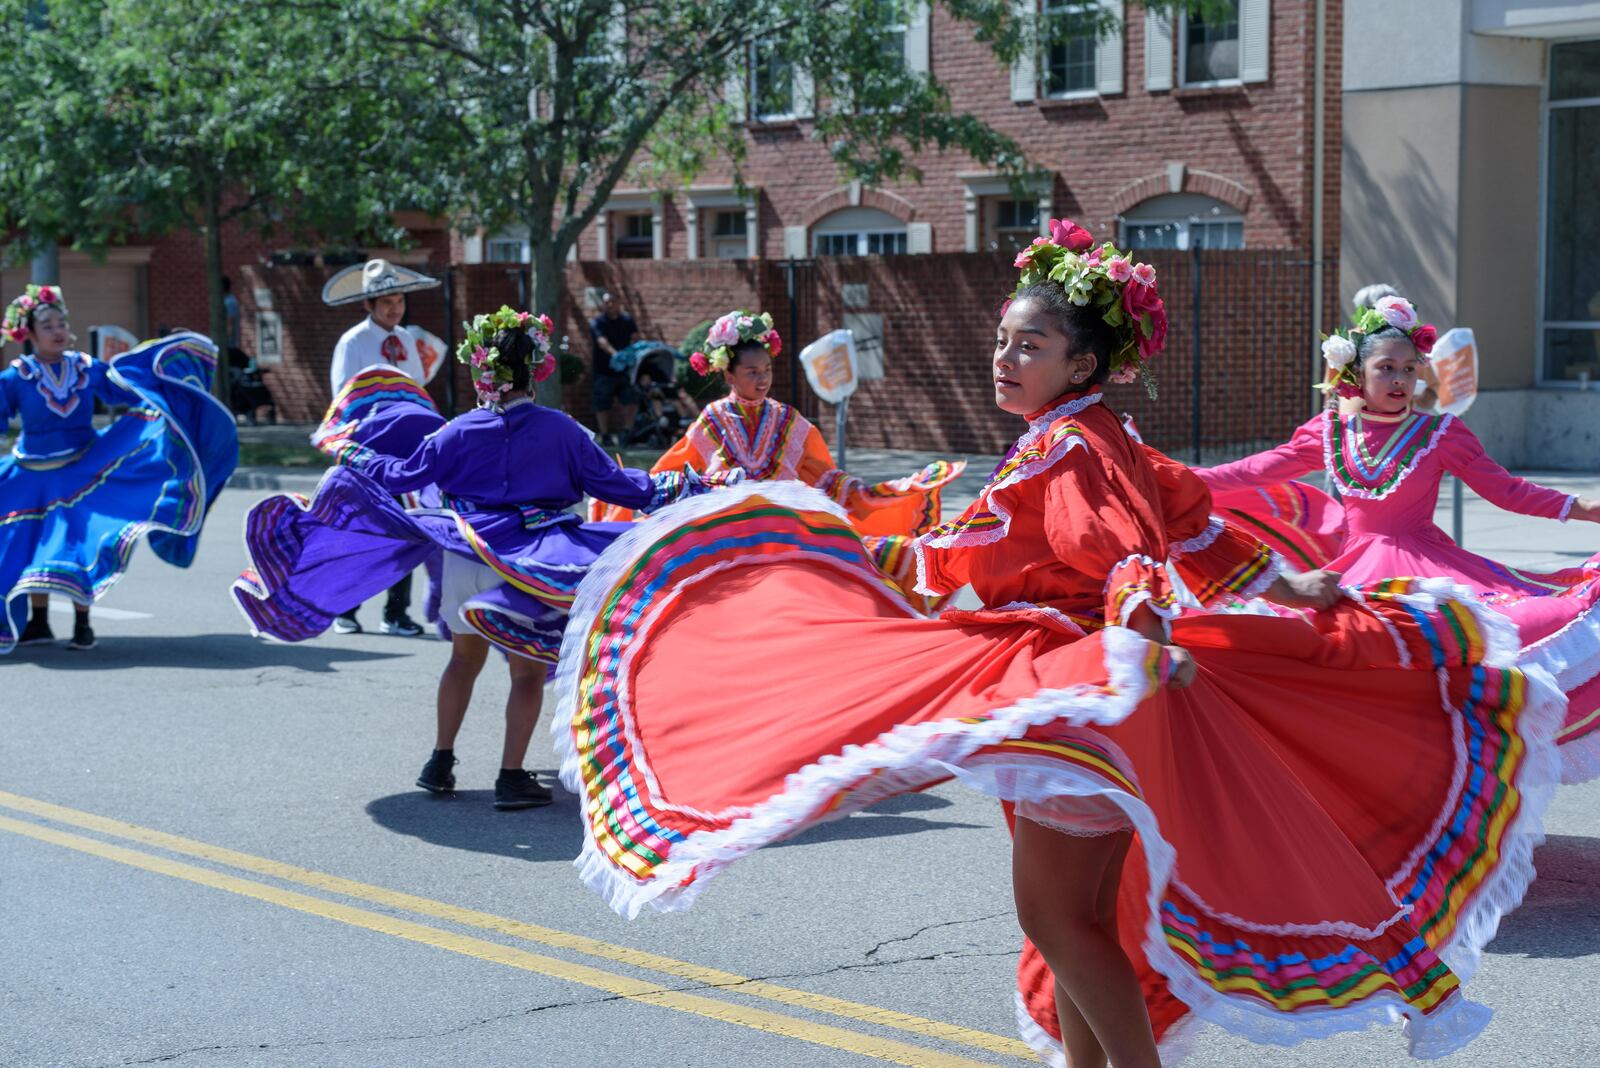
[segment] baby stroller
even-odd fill
[[[641,397],[634,424],[625,434],[623,443],[664,449],[677,440],[697,412],[696,406],[678,384],[678,373],[681,357],[677,350],[660,341],[638,341],[619,351],[610,361],[613,370],[627,374]]]
[[[250,426],[257,425],[256,410],[263,407],[268,409],[268,422],[276,424],[275,402],[263,379],[255,361],[242,350],[236,347],[229,347],[228,362],[230,407],[236,417],[242,415]]]

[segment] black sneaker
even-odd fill
[[[552,804],[553,792],[539,783],[534,775],[522,769],[512,771],[502,770],[496,781],[494,807],[500,810],[516,810]]]
[[[348,614],[336,617],[331,627],[335,633],[345,635],[362,633],[363,629],[353,612]]]
[[[410,637],[420,636],[423,632],[423,628],[412,620],[408,615],[403,614],[395,619],[385,619],[381,625],[380,632],[387,635]]]
[[[452,769],[459,761],[453,756],[445,756],[435,753],[427,762],[416,780],[416,785],[432,793],[441,794],[453,792],[456,781]]]
[[[76,651],[86,651],[94,649],[97,643],[93,629],[86,620],[80,619],[75,622],[72,638],[68,646],[69,650]]]
[[[55,637],[47,619],[41,614],[31,617],[16,643],[20,646],[54,643]]]

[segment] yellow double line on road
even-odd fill
[[[604,991],[612,995],[915,1068],[963,1068],[993,1064],[775,1012],[659,986],[627,976],[367,910],[45,826],[0,816],[1,830],[134,867],[415,942]],[[553,929],[355,881],[2,791],[0,807],[302,886],[662,974],[710,987],[1007,1056],[1032,1059],[1032,1052],[1021,1041],[952,1024],[782,986]]]

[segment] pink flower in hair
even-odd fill
[[[475,348],[470,356],[470,360],[472,367],[481,368],[487,363],[488,356],[486,349],[480,345]]]
[[[1437,342],[1438,336],[1436,328],[1431,324],[1422,324],[1410,336],[1414,346],[1421,355],[1429,355]]]
[[[1156,275],[1155,268],[1147,263],[1139,263],[1132,268],[1132,278],[1142,286],[1153,287],[1156,283]]]
[[[709,374],[711,369],[709,361],[705,353],[697,351],[690,356],[689,363],[692,369],[697,375],[705,376]]]
[[[1133,271],[1132,264],[1129,258],[1124,256],[1116,256],[1105,262],[1105,271],[1108,278],[1115,283],[1126,283],[1131,279]]]
[[[59,296],[55,290],[49,286],[42,286],[38,293],[38,299],[41,303],[48,304],[53,304],[58,302]]]
[[[1377,301],[1374,308],[1388,324],[1408,333],[1417,325],[1417,316],[1414,306],[1405,298],[1398,296],[1386,296]]]
[[[548,357],[535,364],[532,375],[533,382],[542,382],[549,378],[556,370],[556,360]]]
[[[543,327],[546,333],[553,333],[553,322],[549,315],[541,313],[538,317],[538,320]]]
[[[1131,363],[1123,366],[1109,375],[1109,381],[1119,384],[1130,384],[1137,380],[1137,368]]]
[[[1093,240],[1089,232],[1068,219],[1052,219],[1049,223],[1051,241],[1062,247],[1074,252],[1083,252],[1092,246]]]
[[[9,336],[12,341],[19,344],[26,342],[31,335],[30,329],[25,326],[19,326],[8,331]]]
[[[1347,399],[1359,398],[1363,395],[1360,387],[1352,383],[1344,381],[1339,381],[1335,387],[1335,392],[1339,397]]]
[[[761,338],[768,349],[770,355],[775,357],[781,354],[782,350],[782,346],[781,337],[775,329],[771,329]]]
[[[1007,298],[1001,305],[999,309],[998,315],[999,319],[1004,317],[1014,302],[1014,298]]]
[[[1100,265],[1104,254],[1104,249],[1102,245],[1091,250],[1085,261],[1091,267]]]
[[[1017,268],[1026,268],[1031,264],[1033,252],[1032,246],[1020,251],[1014,259],[1013,266]]]
[[[738,343],[739,337],[737,321],[739,317],[732,312],[717,319],[708,333],[707,342],[713,347],[731,346]]]
[[[16,303],[18,307],[24,314],[32,310],[35,305],[35,299],[25,294],[17,299]]]

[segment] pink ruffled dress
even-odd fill
[[[1454,416],[1412,413],[1390,418],[1327,411],[1304,423],[1285,445],[1227,464],[1196,471],[1213,493],[1215,506],[1231,521],[1282,523],[1283,515],[1273,515],[1269,491],[1319,468],[1325,469],[1342,503],[1325,498],[1309,511],[1323,528],[1342,511],[1342,538],[1332,559],[1308,561],[1340,572],[1346,585],[1365,585],[1405,576],[1449,578],[1464,584],[1516,624],[1523,649],[1520,664],[1537,664],[1550,672],[1569,699],[1568,717],[1560,736],[1564,782],[1582,782],[1600,775],[1600,611],[1600,553],[1579,566],[1546,573],[1514,568],[1463,549],[1432,521],[1442,478],[1453,473],[1487,501],[1507,511],[1566,522],[1576,497],[1510,474],[1487,455],[1479,439]],[[1313,489],[1296,483],[1296,492],[1321,496]]]

